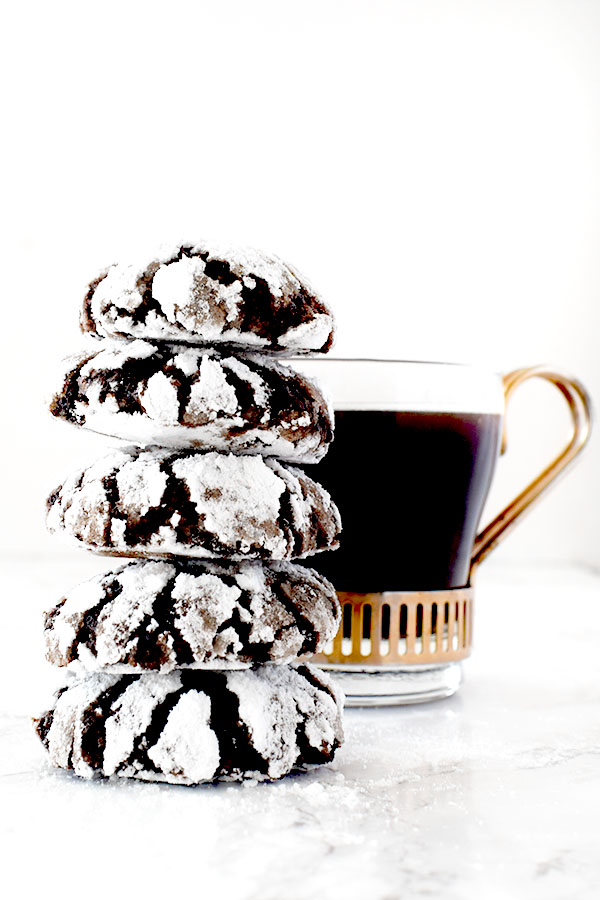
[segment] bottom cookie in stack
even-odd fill
[[[73,681],[57,693],[53,707],[36,721],[36,728],[53,765],[72,770],[81,777],[118,776],[180,784],[195,784],[218,780],[271,780],[330,761],[343,738],[341,719],[342,700],[324,674],[310,665],[266,665],[251,669],[222,671],[200,670],[177,670],[167,674],[149,673],[141,675],[98,672]]]

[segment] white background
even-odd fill
[[[109,568],[107,560],[64,547],[43,530],[44,498],[69,469],[100,454],[108,441],[52,420],[44,406],[56,360],[81,344],[76,321],[84,284],[99,268],[141,246],[205,236],[262,247],[290,260],[308,275],[338,315],[338,354],[480,362],[498,371],[538,362],[552,362],[580,376],[600,406],[600,0],[233,0],[78,2],[13,0],[4,10],[0,30],[0,82],[3,86],[0,213],[1,517],[3,612],[0,618],[0,748],[3,754],[3,880],[10,896],[23,894],[23,869],[52,898],[82,884],[88,897],[115,895],[115,884],[153,895],[166,881],[172,895],[216,884],[218,896],[256,897],[329,896],[395,896],[592,898],[597,895],[598,744],[597,575],[573,570],[571,563],[600,567],[600,475],[597,435],[580,464],[481,567],[475,649],[461,694],[444,704],[347,716],[348,741],[332,767],[255,792],[229,788],[182,792],[149,785],[90,785],[49,773],[24,714],[45,708],[46,694],[65,677],[44,662],[40,612],[86,575]],[[568,424],[561,399],[544,385],[524,386],[509,418],[510,453],[500,463],[487,516],[554,453]],[[89,849],[100,845],[111,865],[89,867]],[[177,831],[179,852],[174,855],[169,835]]]
[[[287,258],[308,275],[338,315],[338,353],[481,362],[497,370],[544,361],[575,372],[595,395],[600,396],[599,329],[600,155],[600,4],[593,1],[397,2],[148,2],[14,3],[4,14],[0,62],[5,93],[2,147],[2,342],[4,434],[1,447],[3,547],[13,554],[63,553],[43,528],[43,498],[71,467],[98,454],[107,442],[50,420],[42,399],[53,386],[52,364],[79,345],[77,318],[83,285],[99,268],[137,247],[202,235],[258,246]],[[497,552],[497,560],[578,562],[599,566],[600,475],[595,441],[580,464]],[[488,515],[559,446],[568,419],[550,388],[523,388],[510,418],[511,452],[500,464]]]

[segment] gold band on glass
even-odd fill
[[[473,588],[467,587],[438,591],[391,592],[367,594],[337,592],[342,610],[342,624],[327,653],[314,656],[313,661],[323,664],[350,665],[389,665],[394,666],[436,664],[458,661],[469,655],[472,636]]]
[[[503,378],[506,405],[514,390],[526,380],[537,377],[544,379],[555,385],[567,400],[572,418],[572,431],[568,442],[562,451],[476,538],[472,555],[469,585],[462,588],[434,591],[389,592],[364,594],[337,592],[343,612],[341,627],[328,650],[313,657],[313,661],[340,669],[387,665],[393,666],[439,664],[464,659],[470,654],[472,638],[473,595],[472,581],[475,569],[516,524],[526,510],[532,506],[555,479],[569,466],[588,440],[591,427],[591,408],[587,392],[578,381],[552,369],[540,366],[515,370]],[[506,450],[506,430],[504,426],[501,453]]]

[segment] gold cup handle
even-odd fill
[[[515,370],[503,377],[503,382],[506,406],[515,389],[528,379],[535,378],[542,378],[555,385],[565,398],[569,406],[572,419],[572,430],[570,439],[562,451],[476,538],[471,561],[471,577],[475,569],[519,521],[521,517],[541,496],[558,476],[570,465],[586,444],[590,436],[592,415],[589,396],[581,383],[567,375],[543,366]],[[504,425],[502,439],[501,454],[506,451],[506,429]]]

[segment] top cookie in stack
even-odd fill
[[[81,328],[102,339],[102,348],[74,359],[51,405],[52,414],[74,424],[134,442],[137,446],[117,450],[67,479],[48,499],[48,527],[98,552],[141,559],[79,587],[46,616],[47,657],[56,665],[80,665],[88,674],[58,694],[55,707],[38,720],[38,732],[55,765],[71,767],[80,775],[108,774],[185,783],[221,778],[274,777],[329,760],[341,741],[341,700],[323,674],[308,666],[290,666],[334,636],[341,616],[333,587],[313,571],[285,562],[338,546],[339,514],[325,489],[286,461],[307,463],[321,460],[333,435],[332,415],[318,386],[273,357],[328,351],[332,338],[332,315],[300,275],[276,258],[261,253],[188,244],[134,264],[114,264],[91,283],[85,298]],[[228,675],[225,670],[250,668],[254,671]]]
[[[328,352],[333,338],[333,317],[303,276],[278,258],[255,250],[224,247],[204,242],[177,246],[136,262],[109,266],[91,283],[85,298],[81,321],[82,330],[97,336],[180,342],[197,345],[231,345],[238,348],[284,352],[290,355]]]

